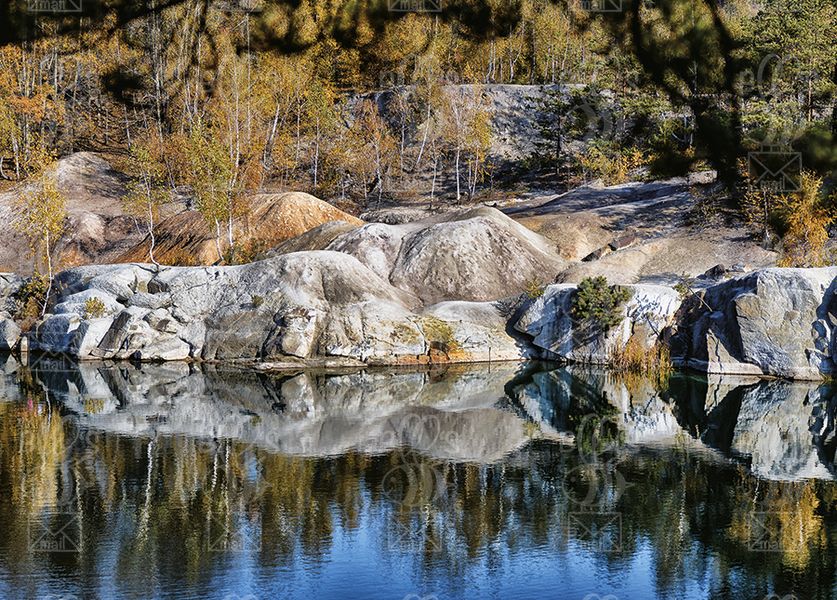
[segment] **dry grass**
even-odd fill
[[[529,299],[534,300],[543,296],[545,291],[546,285],[538,277],[534,277],[526,283],[524,293]]]
[[[636,336],[632,335],[624,347],[617,345],[611,349],[609,360],[610,367],[622,376],[628,378],[637,377],[642,379],[651,378],[659,389],[667,387],[668,379],[673,369],[669,348],[665,342],[657,341],[652,347],[646,347]]]

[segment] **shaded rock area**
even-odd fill
[[[534,194],[503,206],[502,210],[523,225],[555,243],[561,256],[570,262],[559,276],[559,281],[575,283],[586,277],[604,275],[613,283],[674,283],[680,275],[698,276],[718,263],[742,263],[750,270],[772,266],[776,263],[776,253],[762,248],[742,232],[741,223],[718,206],[700,208],[711,201],[715,188],[710,182],[715,178],[713,173],[697,173],[690,176],[652,182],[633,182],[609,186],[593,183],[559,194]]]

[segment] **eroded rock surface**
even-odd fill
[[[682,363],[695,369],[712,373],[763,374],[798,379],[816,379],[834,372],[835,324],[837,320],[837,303],[834,296],[834,281],[837,276],[837,268],[814,269],[765,269],[712,286],[699,294],[700,298],[692,301],[692,310],[681,315],[681,332],[675,341],[675,355]]]
[[[327,229],[313,232],[286,248],[296,250],[313,250],[326,249],[351,255],[397,288],[410,292],[427,305],[448,300],[491,301],[522,292],[533,281],[549,282],[558,274],[567,262],[557,254],[552,242],[521,225],[494,208],[480,207],[451,212],[404,224],[370,223],[329,239]]]
[[[547,287],[542,296],[531,303],[514,324],[515,329],[531,337],[532,343],[543,351],[546,358],[582,363],[607,364],[616,350],[624,348],[631,338],[638,341],[642,348],[650,349],[662,335],[665,330],[674,324],[674,316],[681,303],[680,295],[671,288],[651,285],[638,285],[624,286],[631,292],[631,297],[618,311],[624,316],[618,325],[605,331],[593,324],[573,317],[572,301],[577,286],[568,284],[555,284]]]
[[[493,303],[453,302],[422,308],[419,298],[390,284],[351,255],[330,251],[292,253],[246,265],[225,267],[157,267],[137,264],[82,267],[61,273],[57,281],[58,297],[51,313],[39,323],[31,336],[33,350],[67,354],[82,359],[132,359],[155,361],[191,359],[289,361],[333,360],[347,364],[386,364],[520,359],[527,357],[527,349],[506,332],[506,320]],[[91,314],[87,304],[93,297],[101,301],[102,313]]]
[[[197,360],[257,360],[277,363],[384,364],[518,360],[534,357],[570,363],[609,364],[625,350],[648,352],[665,346],[675,364],[710,373],[816,379],[835,373],[837,306],[834,293],[837,267],[813,269],[765,269],[718,282],[707,278],[688,290],[649,284],[626,285],[631,297],[616,309],[622,319],[607,330],[572,313],[576,285],[563,283],[531,288],[533,280],[556,260],[541,239],[490,208],[406,225],[369,224],[336,234],[324,249],[293,252],[236,267],[159,267],[141,264],[86,266],[62,272],[57,278],[47,315],[24,334],[11,317],[22,280],[10,275],[0,281],[0,295],[6,295],[7,312],[0,312],[0,349],[12,349],[25,334],[31,350],[69,354],[80,359]],[[90,311],[94,299],[100,310]]]

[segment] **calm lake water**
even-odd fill
[[[458,367],[429,371],[304,372],[276,375],[182,365],[70,365],[49,359],[24,369],[9,357],[0,360],[0,598],[57,600],[127,598],[250,600],[295,598],[425,600],[466,599],[780,599],[837,598],[837,486],[833,481],[837,398],[830,386],[675,374],[665,382],[537,364]]]

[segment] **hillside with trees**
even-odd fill
[[[9,2],[0,47],[0,177],[11,191],[25,184],[49,191],[52,162],[79,152],[95,152],[124,176],[121,211],[151,248],[162,217],[189,208],[201,214],[224,262],[247,260],[256,255],[237,237],[255,210],[254,195],[264,192],[305,191],[357,215],[382,206],[444,206],[496,201],[522,193],[559,193],[594,181],[608,185],[664,179],[704,170],[715,171],[723,187],[712,194],[749,224],[755,239],[768,248],[786,236],[790,243],[817,246],[810,251],[786,252],[788,264],[821,263],[832,215],[830,188],[837,163],[835,90],[837,86],[837,20],[830,0],[698,2],[621,0],[619,11],[601,12],[583,2],[457,0],[407,11],[387,0],[261,0],[85,1],[80,12],[30,11],[24,1]],[[776,173],[789,154],[799,158],[797,171],[783,187],[758,180],[757,163]],[[53,236],[32,241],[36,268],[43,271]]]

